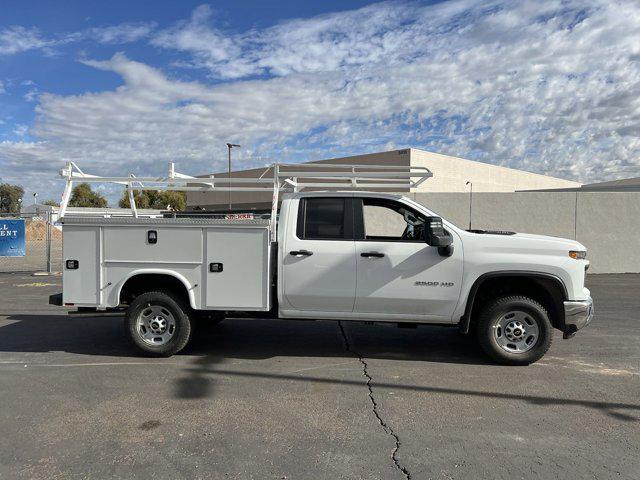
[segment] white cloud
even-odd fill
[[[116,90],[70,96],[40,95],[36,123],[29,133],[40,142],[0,143],[0,166],[7,167],[19,177],[30,171],[50,171],[66,159],[77,160],[89,170],[103,172],[164,172],[166,161],[176,161],[192,174],[223,168],[224,141],[236,141],[244,146],[238,154],[264,159],[245,159],[245,166],[275,159],[289,161],[397,147],[412,146],[585,181],[640,174],[640,5],[630,0],[611,4],[601,0],[547,2],[484,2],[458,1],[435,5],[384,3],[358,10],[281,23],[269,29],[233,35],[209,27],[210,11],[201,6],[187,22],[180,23],[154,40],[157,45],[172,45],[194,54],[192,61],[208,68],[214,76],[250,77],[211,85],[168,78],[160,70],[118,54],[106,61],[84,61],[89,66],[118,73],[125,83]]]
[[[254,29],[240,34],[226,35],[223,31],[212,26],[213,12],[206,4],[194,10],[190,20],[158,33],[151,43],[161,47],[186,52],[193,54],[192,66],[209,69],[214,76],[224,78],[238,78],[250,75],[268,74],[281,76],[296,72],[315,72],[330,71],[344,66],[363,65],[381,61],[385,56],[399,54],[405,55],[422,46],[408,44],[411,40],[399,26],[411,20],[416,11],[416,5],[383,3],[356,10],[325,15],[308,19],[287,21],[270,28],[260,31]]]
[[[0,80],[0,94],[2,94],[6,93],[6,90],[4,84],[2,80]]]
[[[100,43],[107,44],[120,44],[136,42],[148,36],[155,27],[154,23],[143,23],[125,23],[116,25],[92,28],[86,31],[85,35],[96,40]]]
[[[56,53],[55,48],[61,46],[89,40],[104,44],[122,44],[135,42],[149,36],[156,26],[154,22],[139,22],[137,23],[124,23],[115,25],[96,27],[75,32],[71,32],[49,37],[44,37],[38,28],[19,26],[10,26],[0,30],[0,55],[12,55],[31,50],[40,50],[49,55]]]
[[[0,30],[0,55],[10,55],[30,50],[46,48],[52,43],[42,38],[38,29],[34,28],[28,28],[20,26],[10,26]]]
[[[221,63],[230,59],[232,55],[237,57],[241,52],[241,48],[235,45],[234,40],[225,36],[221,31],[213,28],[209,25],[213,12],[208,5],[201,5],[194,10],[189,21],[185,22],[180,22],[174,27],[158,33],[151,41],[154,46],[194,53],[194,66],[201,66],[215,70]]]
[[[14,129],[13,133],[18,137],[23,137],[27,135],[29,131],[29,127],[27,125],[21,124],[17,124]]]
[[[32,102],[36,101],[40,92],[36,87],[29,89],[23,96],[24,99],[28,102]]]

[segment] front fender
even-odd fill
[[[471,314],[477,292],[485,281],[498,277],[514,277],[550,280],[559,286],[562,292],[563,300],[567,300],[569,296],[567,286],[560,276],[546,272],[540,272],[524,270],[501,270],[497,271],[486,272],[478,276],[471,282],[467,282],[466,288],[463,286],[464,293],[461,293],[460,301],[456,309],[454,318],[460,318],[459,324],[460,330],[464,333],[468,333],[471,320]],[[564,317],[560,320],[564,323]]]

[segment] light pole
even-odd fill
[[[231,152],[232,148],[237,147],[241,147],[241,145],[229,143],[226,143],[226,144],[228,148],[228,188],[229,186],[228,196],[229,210],[233,209],[232,208],[231,184]]]
[[[470,185],[470,190],[469,209],[469,230],[473,229],[472,228],[472,202],[473,188],[473,184],[471,181],[467,181],[465,185]]]
[[[37,198],[38,194],[36,191],[34,194],[33,192],[34,204],[35,206],[37,202]]]

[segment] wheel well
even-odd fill
[[[186,305],[190,304],[188,291],[184,284],[177,278],[171,275],[163,274],[148,273],[135,275],[127,279],[125,283],[121,289],[119,298],[120,304],[130,304],[138,296],[147,292],[157,291],[161,291],[169,293],[182,300]]]
[[[535,300],[544,306],[549,314],[552,325],[559,330],[564,330],[564,307],[563,302],[566,298],[566,292],[560,280],[552,276],[516,275],[496,275],[479,281],[478,286],[474,285],[468,299],[468,303],[463,323],[466,319],[467,328],[474,323],[484,305],[491,300],[506,295],[525,295]]]

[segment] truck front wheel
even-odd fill
[[[125,330],[131,342],[146,355],[164,357],[168,357],[182,350],[187,344],[191,335],[191,321],[188,314],[189,308],[178,298],[166,292],[149,292],[136,297],[129,307],[125,317]]]
[[[499,363],[507,365],[527,365],[541,359],[551,346],[553,332],[547,311],[540,303],[526,296],[515,295],[500,298],[485,305],[480,314],[477,326],[477,334],[480,345],[486,353]]]

